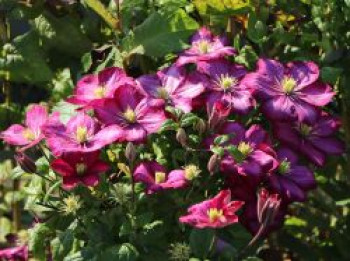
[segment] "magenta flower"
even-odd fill
[[[119,126],[122,130],[124,139],[127,141],[141,142],[145,139],[147,135],[157,132],[160,127],[166,119],[163,108],[162,106],[152,106],[147,98],[146,98],[140,93],[136,87],[128,86],[123,86],[122,88],[118,88],[115,93],[115,97],[112,99],[105,99],[95,103],[93,105],[97,118],[104,124],[108,126]]]
[[[173,66],[159,72],[155,75],[148,75],[142,76],[137,79],[138,84],[142,87],[145,92],[145,95],[153,99],[159,100],[167,105],[173,106],[189,113],[192,109],[192,100],[200,95],[204,90],[207,79],[202,75],[196,72],[186,73],[184,69]]]
[[[48,119],[48,114],[46,108],[40,105],[32,105],[28,110],[26,114],[24,127],[23,125],[15,124],[11,126],[6,130],[1,133],[0,138],[9,144],[17,146],[25,146],[24,149],[32,147],[39,143],[44,137],[42,133],[42,127]]]
[[[203,27],[192,37],[191,42],[192,46],[181,54],[176,63],[177,66],[182,66],[186,64],[192,63],[205,62],[220,58],[227,56],[234,55],[235,51],[233,47],[226,46],[226,39],[214,36],[207,28]]]
[[[279,162],[279,167],[272,173],[268,174],[268,182],[272,190],[277,193],[283,198],[285,202],[300,201],[306,201],[306,191],[307,191],[316,187],[316,182],[313,174],[308,168],[304,166],[298,165],[298,157],[294,152],[286,148],[282,148],[276,152],[277,154]]]
[[[47,123],[43,128],[47,143],[54,155],[58,156],[67,152],[90,152],[98,150],[105,146],[117,141],[121,141],[123,138],[123,131],[117,126],[112,126],[101,128],[98,122],[83,112],[79,112],[78,114],[70,119],[66,125],[65,125],[57,119],[49,121]]]
[[[254,106],[255,102],[251,94],[251,90],[248,89],[241,81],[247,72],[242,66],[237,65],[233,64],[226,60],[218,60],[210,62],[206,65],[204,70],[210,79],[210,83],[208,86],[206,94],[207,94],[207,102],[212,106],[215,102],[220,101],[224,101],[228,103],[232,109],[232,111],[237,113],[244,114],[248,113]]]
[[[62,176],[63,180],[63,187],[66,189],[72,189],[80,183],[89,186],[96,186],[99,182],[99,175],[105,172],[109,169],[109,165],[103,161],[99,159],[99,152],[94,152],[90,153],[66,153],[61,157],[56,159],[52,161],[51,166],[53,170],[57,173]]]
[[[257,183],[261,181],[265,174],[276,168],[278,164],[274,157],[275,153],[271,147],[268,133],[263,130],[259,125],[252,125],[244,134],[244,136],[239,137],[240,133],[238,130],[233,144],[236,148],[234,155],[225,155],[221,163],[221,171],[230,175],[234,175],[236,174],[244,176],[248,176],[256,181]]]
[[[152,194],[159,191],[169,189],[175,189],[185,187],[188,183],[189,179],[186,178],[185,170],[174,170],[168,173],[164,167],[155,161],[148,162],[143,162],[138,165],[135,170],[133,174],[134,178],[134,181],[144,183],[146,187],[146,194]]]
[[[244,202],[242,201],[231,201],[231,192],[228,190],[223,190],[213,198],[199,203],[192,206],[188,209],[188,215],[183,216],[178,220],[182,223],[186,223],[197,228],[213,227],[211,228],[221,228],[238,222],[238,217],[235,213],[243,206]]]
[[[265,115],[271,119],[276,120],[295,120],[312,122],[316,119],[319,112],[318,107],[324,106],[330,102],[335,93],[331,89],[329,85],[318,82],[319,74],[319,70],[317,65],[312,62],[291,62],[284,66],[276,60],[259,59],[258,64],[258,71],[247,76],[244,80],[245,84],[255,89],[256,95],[262,102],[262,110]]]
[[[27,261],[28,259],[29,254],[28,253],[28,247],[27,245],[23,245],[21,246],[13,247],[0,250],[0,260],[19,261]]]
[[[132,78],[128,77],[124,71],[120,68],[116,67],[111,67],[103,70],[96,75],[94,74],[87,75],[79,80],[75,89],[73,96],[67,99],[68,102],[79,105],[89,105],[93,101],[106,98],[112,98],[114,94],[115,90],[121,86],[128,84],[133,84]]]
[[[314,124],[302,123],[276,123],[274,127],[274,134],[281,142],[294,150],[300,152],[308,158],[314,163],[320,166],[324,166],[326,155],[339,155],[343,153],[345,149],[344,143],[333,136],[340,127],[340,121],[324,112],[312,123]]]

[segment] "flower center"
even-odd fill
[[[289,173],[291,167],[289,166],[291,166],[290,162],[285,159],[286,160],[283,160],[280,164],[278,169],[280,174],[281,173],[283,175]]]
[[[200,173],[201,172],[199,168],[195,165],[192,164],[185,167],[185,178],[188,180],[192,180],[196,178]]]
[[[236,85],[238,81],[237,80],[235,77],[232,77],[226,74],[227,75],[221,74],[219,80],[218,79],[218,84],[223,90],[227,90]]]
[[[158,184],[163,183],[166,179],[166,174],[163,172],[156,172],[155,175],[155,183]]]
[[[240,142],[237,148],[238,148],[238,151],[241,152],[244,157],[247,157],[253,150],[253,149],[250,145],[249,143],[245,142]]]
[[[35,136],[34,132],[27,128],[28,129],[25,129],[22,133],[23,137],[28,140],[31,141],[35,140]]]
[[[224,217],[223,212],[224,211],[220,209],[220,210],[216,208],[210,208],[207,212],[210,222],[211,223],[212,223]]]
[[[76,132],[76,139],[78,143],[83,143],[87,141],[87,136],[88,132],[86,127],[84,126],[78,126]]]
[[[75,214],[79,209],[81,206],[80,197],[75,195],[71,195],[64,199],[63,198],[64,206],[62,207],[62,211],[65,212],[66,215],[73,214]]]
[[[311,127],[306,124],[301,124],[300,127],[300,134],[304,137],[308,136],[311,132],[312,131],[312,127]]]
[[[106,88],[103,86],[101,86],[97,88],[94,91],[94,95],[95,97],[100,99],[105,97],[106,92]]]
[[[77,165],[76,163],[76,171],[78,175],[79,176],[80,176],[84,175],[87,169],[87,168],[86,164],[82,163],[78,163]]]
[[[166,87],[161,87],[157,88],[157,93],[158,97],[165,100],[169,98],[169,95],[166,89],[164,88]]]
[[[287,94],[291,94],[294,90],[297,84],[296,82],[293,78],[289,77],[284,77],[282,81],[282,87],[283,91]]]
[[[133,110],[129,107],[128,107],[123,114],[125,120],[130,123],[135,123],[136,121],[136,115],[134,111],[135,110]]]
[[[210,45],[208,41],[206,40],[201,40],[199,41],[198,41],[197,45],[199,50],[201,54],[206,54],[208,53],[210,49]]]

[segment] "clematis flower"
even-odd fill
[[[152,194],[159,191],[169,189],[174,189],[181,188],[185,187],[194,176],[192,176],[196,173],[192,173],[190,169],[186,170],[173,170],[168,173],[164,167],[155,161],[151,161],[147,162],[143,162],[138,165],[135,169],[133,174],[135,182],[143,182],[146,186],[146,190],[147,194]]]
[[[268,175],[268,182],[272,190],[280,195],[284,200],[288,202],[295,201],[304,201],[306,198],[306,191],[315,188],[316,184],[314,176],[312,172],[308,168],[304,166],[298,165],[298,157],[294,152],[287,148],[282,148],[277,151],[277,155],[279,160],[279,165],[274,172]]]
[[[24,261],[28,260],[29,253],[27,245],[23,245],[21,246],[13,247],[0,250],[0,260],[19,261]]]
[[[117,126],[112,126],[101,128],[98,122],[83,112],[79,112],[76,116],[72,117],[65,125],[57,119],[56,120],[48,121],[43,128],[47,143],[54,155],[58,156],[67,152],[90,152],[98,150],[107,145],[117,141],[121,141],[123,138],[123,131]]]
[[[181,54],[176,63],[177,66],[182,66],[186,64],[192,63],[205,62],[220,58],[227,56],[234,55],[235,51],[233,47],[226,46],[226,39],[222,37],[214,36],[207,28],[203,27],[192,37],[191,42],[192,46]]]
[[[246,85],[255,89],[256,96],[262,103],[262,110],[265,115],[271,119],[284,121],[293,120],[312,122],[316,119],[319,112],[318,107],[324,106],[330,102],[335,93],[331,90],[330,86],[319,81],[319,69],[317,65],[312,62],[292,62],[284,65],[274,60],[260,59],[258,62],[258,71],[247,76],[244,81]]]
[[[163,108],[162,106],[152,106],[147,98],[146,98],[139,92],[137,88],[130,86],[123,86],[122,88],[118,88],[115,93],[115,97],[111,99],[105,99],[93,104],[96,116],[102,123],[108,126],[116,126],[122,129],[123,136],[126,141],[140,142],[144,140],[147,135],[157,132],[160,127],[166,119]]]
[[[159,100],[167,105],[173,106],[189,113],[192,109],[192,100],[200,95],[204,90],[207,79],[202,75],[197,72],[186,73],[184,69],[172,66],[162,71],[161,71],[154,75],[148,75],[142,76],[137,79],[137,82],[145,92],[145,95],[153,99]]]
[[[234,146],[230,151],[230,155],[225,155],[221,162],[221,171],[230,175],[238,174],[244,176],[254,179],[256,183],[261,181],[265,174],[276,168],[278,164],[274,157],[275,153],[270,146],[270,141],[267,133],[258,125],[252,125],[240,138],[236,137],[233,144]]]
[[[9,144],[17,146],[24,146],[23,150],[24,149],[32,147],[39,143],[44,137],[42,130],[42,126],[45,124],[49,117],[47,111],[45,107],[40,105],[32,105],[28,110],[25,117],[25,123],[23,127],[23,125],[15,124],[11,126],[0,134],[0,138]]]
[[[80,183],[89,186],[96,186],[99,182],[99,175],[105,172],[109,169],[109,165],[103,161],[99,159],[99,152],[93,152],[89,153],[66,153],[62,155],[62,157],[53,160],[51,164],[51,168],[57,173],[62,176],[63,180],[63,187],[66,189],[72,189]]]
[[[121,68],[115,67],[110,67],[103,70],[97,74],[93,74],[87,75],[79,80],[72,96],[67,99],[68,102],[79,105],[87,106],[93,101],[106,98],[112,98],[114,94],[115,90],[121,86],[128,84],[133,84],[133,79],[127,76],[125,72]]]
[[[235,213],[243,206],[244,202],[242,201],[231,201],[231,192],[228,190],[223,190],[213,198],[199,203],[192,206],[188,209],[188,215],[183,216],[179,219],[181,223],[185,223],[198,228],[203,228],[207,227],[218,228],[224,227],[238,222],[238,217]]]
[[[224,101],[228,103],[231,109],[231,111],[242,114],[246,114],[254,107],[255,103],[250,90],[243,84],[241,82],[242,78],[247,74],[246,70],[241,66],[233,64],[226,60],[218,60],[208,63],[205,67],[205,73],[209,76],[210,82],[207,89],[206,93],[207,101],[211,107],[214,103],[218,101]]]
[[[279,122],[274,125],[274,134],[281,142],[292,149],[301,153],[311,160],[314,163],[320,166],[324,165],[326,159],[326,155],[339,155],[343,153],[345,149],[344,143],[334,137],[335,132],[340,128],[340,121],[337,119],[324,112],[311,124],[307,123],[287,123]]]

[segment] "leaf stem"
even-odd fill
[[[99,15],[111,28],[115,30],[120,31],[119,24],[119,20],[113,16],[103,4],[98,0],[85,0],[85,3]]]

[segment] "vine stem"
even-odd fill
[[[85,3],[99,15],[111,28],[118,31],[120,30],[119,25],[119,20],[113,16],[103,4],[98,0],[85,0]]]

